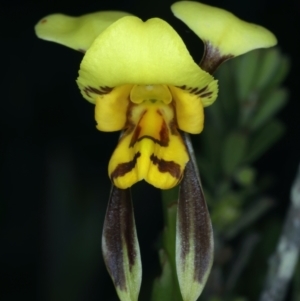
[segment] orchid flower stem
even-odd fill
[[[176,230],[177,203],[178,193],[178,187],[174,188],[169,190],[162,190],[162,202],[164,217],[164,226],[162,247],[165,252],[166,256],[166,260],[168,260],[171,268],[171,272],[170,276],[168,280],[173,291],[171,295],[169,300],[164,301],[182,301],[181,295],[177,278],[175,258],[175,252]]]

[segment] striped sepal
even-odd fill
[[[110,275],[113,281],[119,297],[121,301],[137,301],[141,283],[142,271],[140,253],[136,231],[135,223],[130,191],[129,189],[120,189],[114,186],[113,185],[110,197],[104,224],[102,240],[102,249],[105,262]]]
[[[191,158],[186,166],[183,179],[180,186],[177,218],[176,241],[176,263],[178,279],[181,292],[184,301],[196,301],[204,287],[212,265],[213,259],[213,233],[209,214],[204,197],[191,143],[188,134],[183,134]]]

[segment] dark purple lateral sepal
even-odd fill
[[[185,132],[183,136],[190,156],[190,160],[187,164],[185,169],[184,176],[180,185],[177,218],[176,241],[176,263],[178,279],[182,296],[184,301],[196,301],[204,287],[211,269],[213,258],[213,234],[210,217],[204,196],[190,138]]]
[[[135,224],[133,209],[132,205],[130,189],[120,189],[113,185],[110,196],[105,219],[102,238],[102,248],[104,260],[109,273],[113,281],[119,297],[121,301],[137,301],[141,283],[142,271],[140,253]]]

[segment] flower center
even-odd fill
[[[165,104],[169,104],[172,100],[172,96],[169,89],[166,85],[135,85],[132,89],[130,94],[130,98],[132,102],[136,104],[140,104],[146,101],[150,101],[153,103],[158,102],[156,101],[161,101]]]

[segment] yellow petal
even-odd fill
[[[194,62],[182,40],[170,25],[161,19],[155,18],[144,22],[138,18],[130,16],[121,19],[114,23],[101,34],[96,39],[85,55],[82,61],[77,82],[85,98],[84,90],[87,86],[94,87],[101,87],[105,86],[112,87],[120,86],[125,84],[144,85],[166,85],[196,87],[200,89],[204,87],[207,83],[214,81],[213,77],[203,70]]]
[[[145,101],[155,101],[159,100],[163,101],[163,103],[167,104],[171,103],[172,99],[172,95],[171,95],[170,91],[166,85],[135,85],[131,91],[130,96],[131,101],[136,104],[139,104]]]
[[[277,43],[276,37],[267,29],[258,25],[246,22],[238,18],[228,11],[215,7],[192,1],[181,1],[175,3],[170,7],[175,16],[181,20],[205,42],[208,42],[218,49],[222,56],[237,56],[257,48],[265,48],[273,46]]]
[[[84,15],[77,17],[68,16],[63,14],[55,14],[47,16],[40,20],[35,27],[35,30],[38,37],[42,39],[55,42],[79,51],[84,52],[89,48],[97,36],[109,26],[122,17],[130,15],[129,13],[117,11],[102,11]]]
[[[204,122],[204,118],[203,105],[198,95],[195,95],[179,88],[171,87],[171,90],[174,97],[176,108],[176,112],[177,122],[179,129],[192,134],[196,134],[201,132],[203,128]]]
[[[201,89],[193,89],[185,87],[169,87],[172,93],[176,106],[176,112],[177,122],[179,129],[192,134],[196,134],[200,133],[203,129],[204,121],[204,115],[203,108],[212,104],[215,100],[217,96],[217,83],[218,82],[214,81],[209,83]]]
[[[122,189],[128,188],[138,181],[145,180],[152,185],[161,189],[168,189],[178,184],[181,179],[185,166],[189,159],[185,146],[181,137],[175,127],[173,122],[174,115],[172,105],[165,105],[161,103],[153,103],[151,101],[135,106],[132,110],[132,121],[138,120],[137,125],[129,128],[122,137],[109,163],[109,174],[115,186]]]
[[[95,114],[95,119],[97,123],[97,130],[108,132],[122,130],[126,123],[127,115],[127,109],[129,102],[129,95],[132,85],[125,85],[114,89],[106,94],[99,95],[96,99]]]

